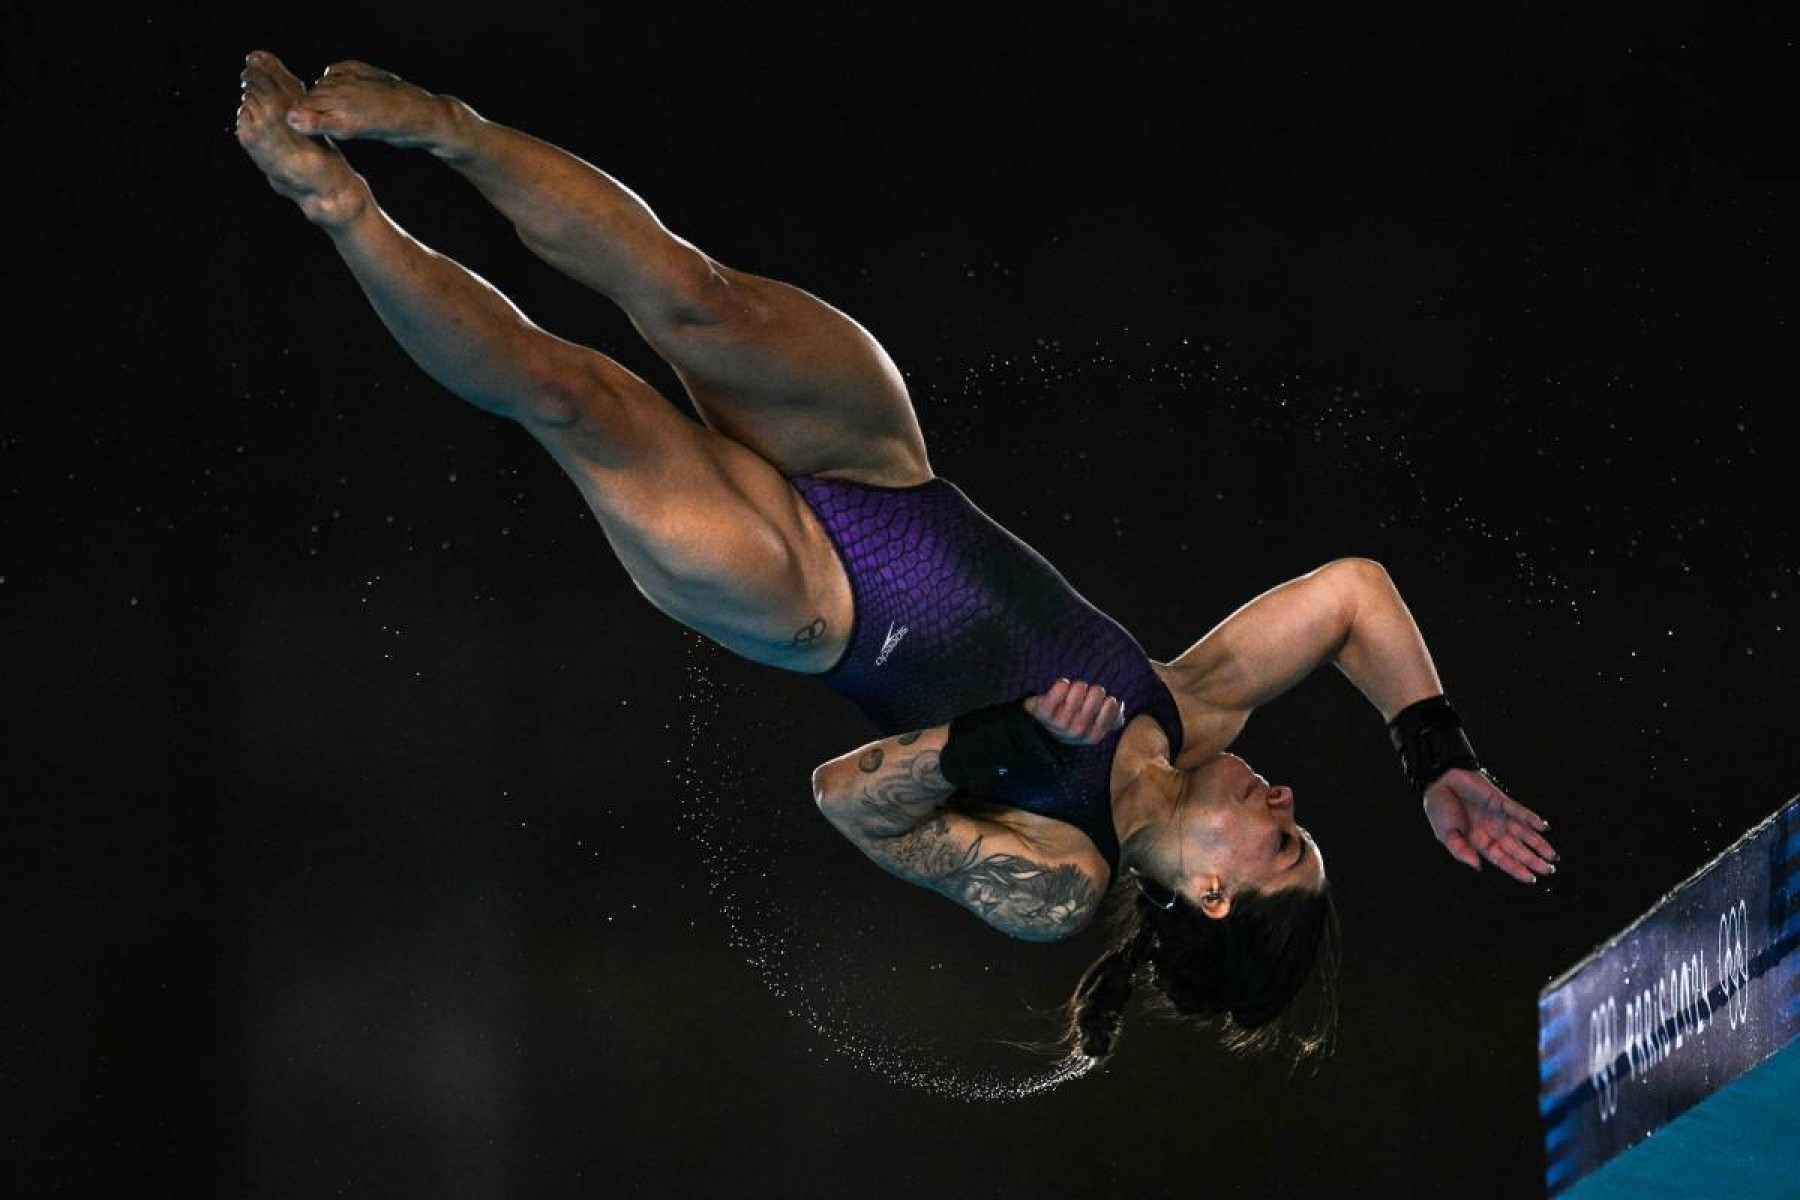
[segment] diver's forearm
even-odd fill
[[[943,777],[938,763],[950,729],[947,724],[882,739],[822,765],[813,774],[814,799],[833,824],[854,833],[872,837],[889,837],[903,833],[933,816],[957,789]]]
[[[1358,588],[1350,630],[1334,658],[1335,664],[1380,711],[1384,721],[1391,720],[1399,710],[1420,699],[1441,694],[1443,689],[1432,658],[1414,618],[1384,569],[1374,568]]]

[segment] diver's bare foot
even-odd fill
[[[378,140],[402,147],[435,149],[449,139],[456,117],[456,101],[426,91],[389,72],[355,61],[335,62],[287,114],[289,126],[304,133],[343,139],[356,138]]]
[[[365,209],[370,198],[366,185],[330,142],[306,136],[290,128],[284,118],[294,103],[305,95],[303,85],[273,56],[259,50],[248,57],[241,76],[243,95],[237,114],[236,136],[255,164],[264,172],[275,191],[296,201],[309,220],[327,227],[347,224]]]

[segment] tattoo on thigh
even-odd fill
[[[800,648],[811,644],[822,638],[827,628],[827,624],[823,617],[818,617],[798,630],[788,642],[781,644],[786,648]]]

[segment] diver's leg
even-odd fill
[[[307,217],[327,233],[384,323],[411,357],[443,386],[486,411],[516,420],[544,445],[580,487],[614,549],[641,591],[660,608],[746,657],[796,670],[817,671],[830,664],[849,629],[849,586],[827,540],[786,480],[756,455],[683,417],[649,386],[604,355],[555,337],[533,325],[493,288],[456,263],[413,240],[380,210],[364,182],[327,141],[299,135],[281,120],[301,86],[272,58],[249,65],[236,129],[240,141],[277,191],[295,200]]]
[[[364,63],[334,64],[294,110],[294,128],[339,138],[368,138],[427,149],[467,177],[514,225],[527,246],[555,267],[620,303],[641,333],[675,368],[708,425],[759,453],[786,474],[828,474],[899,486],[931,477],[923,440],[904,382],[880,343],[848,316],[795,287],[725,267],[666,229],[639,197],[596,167],[550,144],[485,119],[463,102],[429,93]]]

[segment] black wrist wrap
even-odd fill
[[[952,719],[947,740],[939,760],[939,769],[946,781],[962,791],[977,793],[1000,777],[1021,769],[1054,765],[1053,741],[1040,724],[1026,712],[1019,701],[985,706]]]
[[[1419,701],[1403,709],[1389,724],[1389,737],[1401,760],[1403,768],[1416,793],[1422,798],[1427,788],[1449,769],[1457,767],[1479,770],[1479,764],[1459,717],[1446,698],[1441,695]]]

